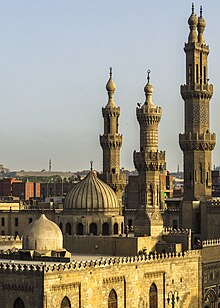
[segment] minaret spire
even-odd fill
[[[197,27],[198,31],[198,41],[201,43],[205,43],[204,34],[203,35],[206,25],[205,18],[204,20],[203,15],[202,6],[200,6],[200,17],[198,19],[198,23]]]
[[[110,77],[106,85],[106,89],[108,93],[108,97],[109,97],[107,105],[111,106],[115,106],[114,99],[114,95],[116,88],[116,86],[112,78],[112,67],[109,68],[109,73]]]

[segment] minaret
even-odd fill
[[[120,211],[122,214],[122,193],[125,187],[126,183],[126,179],[125,174],[121,174],[120,167],[120,151],[122,144],[122,135],[118,133],[118,119],[120,115],[120,107],[116,106],[114,100],[114,95],[116,88],[116,86],[112,78],[112,68],[110,68],[110,77],[106,85],[106,89],[108,93],[108,101],[106,105],[102,110],[102,114],[104,119],[104,134],[100,136],[100,143],[103,150],[103,169],[102,180],[108,184],[115,192],[117,196],[119,203],[120,207]]]
[[[209,106],[210,100],[213,94],[213,85],[209,84],[208,71],[208,62],[209,46],[206,45],[203,33],[206,26],[206,23],[202,15],[202,8],[200,8],[200,16],[198,19],[194,12],[194,5],[193,3],[191,15],[188,20],[190,31],[184,50],[186,54],[186,84],[181,86],[181,95],[185,103],[185,133],[179,135],[179,143],[184,155],[184,195],[181,210],[181,226],[184,228],[190,228],[199,233],[199,223],[196,225],[195,221],[199,220],[197,212],[197,219],[194,211],[200,201],[204,201],[212,197],[212,182],[211,167],[212,163],[211,159],[212,151],[215,146],[216,139],[215,134],[210,133],[210,123]]]
[[[205,200],[211,197],[212,193],[211,160],[211,153],[214,148],[216,139],[215,134],[210,134],[210,125],[209,106],[210,100],[213,94],[213,85],[208,83],[208,62],[209,46],[206,45],[203,33],[206,25],[204,18],[202,16],[202,7],[200,10],[200,16],[198,19],[194,13],[194,4],[192,7],[192,13],[188,21],[190,27],[190,31],[188,39],[188,43],[185,44],[184,50],[186,54],[186,84],[181,86],[181,93],[182,97],[185,102],[185,133],[179,135],[179,143],[184,155],[184,200]],[[198,35],[197,36],[196,27],[198,31]]]
[[[160,207],[159,174],[165,167],[165,152],[158,152],[158,125],[161,119],[162,112],[161,108],[155,105],[152,100],[153,87],[150,83],[150,72],[148,69],[148,81],[144,89],[146,99],[143,105],[139,105],[136,109],[136,113],[140,128],[140,152],[134,152],[134,164],[139,173],[138,180],[138,215],[135,222],[135,235],[145,235],[158,236],[162,232],[163,222],[160,212]]]

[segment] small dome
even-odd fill
[[[70,189],[65,199],[64,205],[64,209],[72,209],[77,210],[81,213],[83,212],[110,211],[119,211],[119,206],[117,198],[115,192],[105,183],[98,178],[95,172],[91,170],[85,178]]]
[[[113,77],[110,77],[106,85],[106,89],[109,93],[111,91],[115,92],[116,88],[116,86],[112,78]]]
[[[61,231],[57,224],[48,219],[47,218],[44,214],[42,214],[39,219],[38,219],[31,223],[27,226],[24,232],[22,243],[22,249],[27,250],[47,251],[63,249],[63,236]]]
[[[196,27],[198,23],[198,19],[196,15],[193,13],[192,13],[188,20],[188,24],[191,26],[195,26]]]
[[[201,15],[198,19],[198,26],[204,28],[206,27],[206,21],[205,20]]]
[[[147,94],[151,94],[152,96],[153,91],[153,87],[149,82],[145,85],[144,90],[144,92]]]

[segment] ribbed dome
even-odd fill
[[[119,209],[118,201],[115,192],[105,183],[99,179],[94,171],[90,171],[88,175],[81,181],[74,186],[68,193],[65,200],[64,205],[64,209],[71,209],[78,210],[86,212],[101,211],[114,211]]]
[[[27,226],[24,232],[22,243],[22,249],[27,250],[47,251],[63,249],[63,236],[61,231],[59,227],[55,223],[50,220],[48,220],[46,216],[42,214],[39,219],[36,220]]]

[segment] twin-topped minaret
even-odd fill
[[[102,114],[104,119],[104,134],[100,136],[100,143],[103,150],[103,173],[101,176],[103,181],[107,183],[115,192],[117,196],[119,203],[121,214],[122,212],[122,193],[125,187],[126,183],[126,179],[125,174],[122,174],[120,170],[120,151],[122,144],[122,135],[118,131],[118,121],[120,114],[120,107],[116,106],[114,100],[114,95],[116,88],[116,86],[112,78],[112,68],[110,68],[110,77],[106,85],[106,89],[108,93],[108,101],[106,105],[102,110]]]
[[[163,222],[160,212],[160,195],[159,174],[165,167],[165,152],[161,151],[158,151],[158,127],[162,114],[162,110],[153,103],[152,98],[153,88],[150,82],[150,71],[148,71],[148,81],[144,89],[146,99],[143,105],[139,105],[136,109],[136,113],[140,128],[140,152],[134,152],[134,165],[138,172],[138,215],[135,222],[135,235],[146,235],[157,236],[162,232]]]
[[[186,84],[181,86],[181,95],[185,102],[185,132],[179,136],[179,143],[184,155],[184,200],[206,200],[212,196],[211,152],[214,148],[216,139],[215,134],[210,133],[210,119],[209,106],[210,100],[213,94],[213,85],[209,84],[208,71],[208,62],[209,46],[205,44],[204,33],[203,35],[206,23],[202,15],[202,8],[200,8],[200,15],[198,19],[194,12],[194,4],[188,21],[190,32],[188,37],[188,41],[185,45],[184,50],[186,54]]]

